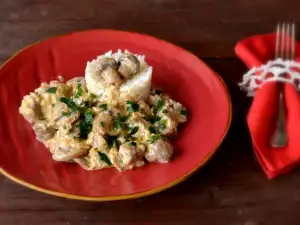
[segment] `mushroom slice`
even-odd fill
[[[116,69],[111,67],[109,67],[102,71],[103,72],[98,71],[98,75],[101,76],[105,83],[111,85],[120,86],[121,82],[120,76],[119,75]]]
[[[104,58],[99,58],[98,61],[97,70],[101,73],[108,68],[118,69],[116,68],[118,68],[118,64],[116,60],[112,58],[108,57],[102,57]]]
[[[123,78],[128,79],[132,77],[134,75],[138,73],[140,66],[139,59],[138,61],[137,57],[132,54],[127,53],[123,53],[119,58],[119,61],[120,65],[118,71],[123,77]]]
[[[36,137],[37,139],[42,142],[47,140],[51,138],[52,138],[56,131],[57,130],[52,127],[47,125],[45,122],[41,121],[36,121],[38,122],[34,123],[33,127],[34,133],[35,131]]]
[[[101,79],[102,77],[103,82],[110,85],[114,85],[119,86],[121,82],[120,76],[119,75],[117,71],[118,67],[118,64],[116,60],[112,58],[106,57],[100,59],[96,68],[97,70],[97,77],[98,75]]]
[[[100,97],[104,96],[110,86],[114,85],[118,87],[121,83],[121,79],[117,71],[118,65],[117,61],[112,58],[104,56],[99,56],[98,58],[87,63],[86,69],[85,72],[85,76],[87,88],[89,92],[96,95]]]
[[[81,140],[75,139],[66,135],[59,131],[58,131],[54,137],[45,144],[49,147],[51,153],[53,153],[52,158],[57,161],[72,161],[73,159],[78,157],[87,153],[88,149],[90,149],[90,145],[89,145],[83,140]]]
[[[75,122],[79,119],[80,115],[81,114],[77,111],[78,112],[72,112],[67,106],[67,105],[61,102],[57,102],[53,108],[52,106],[52,111],[51,118],[48,124],[48,126],[53,126],[58,129],[60,127],[67,123],[69,123],[71,124]]]

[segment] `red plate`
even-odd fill
[[[99,201],[127,199],[149,195],[161,191],[177,184],[185,179],[203,165],[212,155],[223,139],[229,127],[231,119],[231,105],[230,98],[224,83],[215,73],[196,57],[190,53],[169,43],[144,35],[126,32],[105,30],[94,30],[74,33],[51,39],[34,44],[18,53],[5,63],[0,70],[0,119],[1,127],[0,131],[1,151],[0,161],[1,173],[18,183],[33,189],[50,194],[77,199]],[[37,142],[30,126],[18,112],[22,97],[39,86],[41,82],[48,82],[61,75],[68,79],[84,74],[86,62],[110,50],[116,51],[120,48],[128,50],[135,53],[145,55],[148,63],[154,67],[153,81],[155,85],[161,87],[174,99],[184,104],[190,112],[189,121],[180,132],[175,144],[177,151],[177,157],[169,164],[151,164],[138,169],[121,173],[113,168],[93,172],[85,171],[76,164],[57,162],[53,161],[49,152],[42,144]]]

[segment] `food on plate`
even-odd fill
[[[49,83],[43,83],[33,92],[23,98],[19,111],[32,126],[38,140],[44,144],[50,151],[54,160],[77,163],[86,170],[97,170],[109,167],[114,167],[120,171],[127,170],[142,166],[147,162],[168,163],[171,159],[174,151],[169,139],[176,136],[178,125],[187,121],[187,110],[179,103],[171,99],[167,94],[151,88],[152,67],[147,64],[144,56],[136,55],[126,51],[119,51],[115,53],[109,52],[87,63],[84,77],[77,77],[65,82],[62,77]]]

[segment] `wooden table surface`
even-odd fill
[[[296,170],[289,174],[270,181],[266,177],[254,157],[245,119],[246,114],[251,102],[235,85],[247,68],[234,56],[233,47],[237,41],[250,35],[274,31],[276,23],[280,20],[300,22],[300,2],[296,0],[178,0],[22,0],[1,0],[0,7],[0,61],[3,62],[16,51],[33,42],[55,35],[81,30],[100,28],[110,28],[145,33],[167,40],[185,48],[196,54],[223,77],[231,93],[233,104],[233,120],[231,129],[225,141],[215,155],[203,169],[181,184],[161,193],[140,199],[114,202],[94,203],[70,200],[39,193],[13,183],[4,177],[0,176],[0,225],[84,225],[90,224],[111,225],[192,225],[196,224],[215,225],[227,224],[234,225],[279,225],[300,224],[300,169]]]

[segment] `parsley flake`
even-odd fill
[[[93,99],[97,98],[97,96],[95,94],[91,93],[90,92],[90,97]]]
[[[113,148],[116,144],[117,146],[117,137],[113,136],[108,136],[105,138],[109,148]]]
[[[73,112],[62,112],[62,115],[65,116],[69,117],[72,113]]]
[[[180,109],[180,115],[186,116],[187,114],[187,110],[186,109],[182,109],[181,111]]]
[[[45,91],[48,93],[56,93],[57,89],[57,87],[51,87]]]
[[[118,113],[118,116],[114,119],[113,123],[113,127],[116,129],[120,129],[125,128],[125,126],[124,122],[126,122],[129,117],[130,116],[123,116],[119,114],[121,113]]]
[[[131,101],[127,101],[126,104],[127,102],[127,108],[128,112],[137,112],[139,109],[139,105],[138,104]]]
[[[105,162],[108,166],[111,166],[112,164],[110,160],[106,154],[101,152],[98,152],[98,153],[100,160]]]
[[[92,123],[93,122],[94,112],[91,110],[89,110],[85,112],[84,115],[85,118],[84,119],[86,123]]]
[[[101,104],[99,107],[104,110],[107,110],[108,109],[108,105],[106,104]]]
[[[167,120],[160,120],[158,124],[158,127],[156,127],[160,130],[164,130],[166,128]]]
[[[158,112],[163,108],[165,103],[164,100],[160,99],[157,101],[156,107],[155,105],[155,110]]]
[[[64,103],[74,112],[79,110],[79,107],[77,105],[72,99],[64,97],[62,97],[61,96],[60,101]]]
[[[160,120],[161,118],[158,116],[150,116],[146,118],[145,119],[151,123],[152,124],[153,124]]]
[[[131,128],[129,132],[129,135],[133,135],[140,129],[138,128],[140,127],[136,126],[132,128]]]
[[[129,142],[128,145],[132,146],[136,146],[136,142]]]
[[[148,129],[150,133],[156,134],[156,131],[153,127],[149,127]]]
[[[81,83],[78,83],[76,87],[76,92],[74,96],[76,98],[78,98],[82,95],[83,91],[82,86],[81,88]]]
[[[93,111],[91,111],[87,110],[84,114],[80,121],[78,126],[80,133],[80,138],[84,139],[88,139],[87,138],[92,129],[94,115]]]
[[[162,138],[160,134],[155,134],[151,136],[150,137],[148,141],[149,142],[152,144],[153,143]]]

